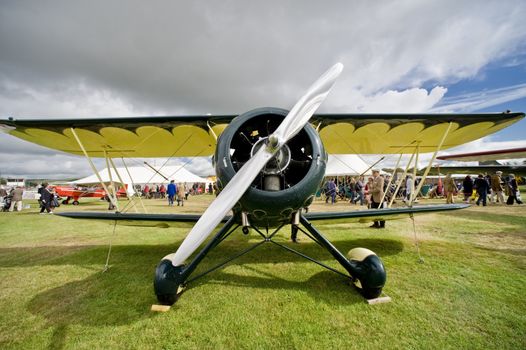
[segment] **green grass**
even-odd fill
[[[196,281],[168,313],[152,313],[149,307],[156,302],[152,287],[153,272],[160,259],[179,245],[189,229],[173,228],[166,229],[118,226],[112,239],[113,226],[103,222],[71,220],[50,215],[37,215],[33,209],[18,213],[0,213],[0,348],[5,349],[73,348],[88,349],[112,348],[169,349],[194,348],[303,348],[411,349],[478,348],[518,349],[526,347],[526,206],[510,206],[474,207],[453,213],[418,216],[416,221],[421,253],[426,263],[420,264],[414,243],[412,225],[409,219],[389,222],[383,231],[368,229],[366,224],[320,223],[317,227],[344,252],[358,246],[370,248],[383,258],[389,277],[384,292],[393,298],[391,303],[369,306],[340,276],[271,245],[266,244],[224,268]],[[208,256],[197,271],[201,271],[257,241],[256,235],[243,236],[239,231],[224,242]],[[184,208],[167,208],[164,201],[146,201],[151,212],[187,212],[203,210],[209,202],[210,196],[192,197]],[[301,237],[300,250],[334,267],[339,266],[328,254],[305,237]],[[80,207],[63,206],[57,210],[104,210],[105,203],[85,199]],[[350,206],[344,202],[331,206],[317,202],[312,210],[346,210]],[[102,273],[110,239],[114,244],[108,272]],[[288,244],[288,233],[285,229],[276,239]]]

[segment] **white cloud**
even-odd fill
[[[338,60],[347,67],[322,108],[322,112],[425,112],[438,105],[437,110],[471,110],[525,96],[520,86],[503,91],[486,92],[484,97],[467,95],[462,99],[446,99],[446,85],[460,80],[477,78],[482,68],[494,62],[517,65],[526,49],[526,2],[517,0],[420,2],[407,0],[395,2],[358,2],[338,1],[328,4],[316,1],[287,2],[277,1],[262,2],[228,1],[156,2],[128,1],[124,17],[121,6],[103,1],[97,2],[48,1],[44,8],[36,3],[12,2],[4,4],[0,13],[0,116],[81,117],[203,113],[241,113],[256,107],[271,106],[290,108],[316,76]],[[82,158],[54,153],[0,134],[0,172],[17,171],[34,174],[38,171],[54,174],[89,171]],[[53,163],[46,166],[31,161],[41,156],[52,157]],[[194,168],[205,171],[207,165],[197,160]],[[419,87],[434,82],[436,87],[427,90]]]
[[[443,99],[441,104],[431,109],[432,112],[440,113],[449,112],[470,112],[516,100],[526,97],[526,83],[506,87],[481,91],[473,93],[468,93],[449,98],[447,97]]]

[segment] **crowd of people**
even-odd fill
[[[347,200],[352,204],[366,205],[370,208],[380,208],[385,200],[390,199],[392,194],[387,189],[387,184],[389,180],[389,176],[385,178],[381,175],[379,170],[376,169],[372,171],[372,176],[368,178],[366,183],[364,176],[352,177],[348,177],[342,182],[337,185],[333,178],[328,179],[324,189],[327,204],[330,200],[333,205],[338,197],[343,200]],[[371,227],[376,228],[385,228],[385,221],[375,221]]]
[[[511,205],[515,203],[519,204],[523,204],[517,182],[514,174],[510,174],[503,179],[501,171],[497,171],[494,175],[485,175],[480,174],[473,180],[468,174],[461,183],[456,184],[452,178],[450,181],[452,185],[448,188],[444,188],[453,196],[459,192],[462,192],[464,202],[469,203],[476,198],[475,204],[485,206],[489,203],[497,203]],[[504,196],[507,196],[506,201]]]
[[[2,184],[0,187],[0,203],[3,203],[2,207],[2,211],[6,211],[13,212],[16,208],[16,211],[21,211],[23,206],[23,194],[24,192],[22,186],[16,186],[12,188],[8,191]]]
[[[323,191],[325,195],[325,202],[333,204],[338,200],[347,200],[352,204],[364,205],[371,208],[375,191],[374,188],[378,188],[379,177],[383,181],[382,185],[383,191],[382,196],[385,201],[390,201],[396,190],[397,184],[392,181],[389,187],[390,175],[381,175],[379,170],[374,170],[372,176],[368,177],[366,182],[364,176],[346,177],[342,181],[337,184],[334,178],[329,178],[326,183]],[[407,175],[404,181],[402,181],[396,196],[403,201],[409,201],[416,185],[418,187],[419,179],[413,181],[412,175]]]
[[[383,190],[382,195],[384,203],[394,201],[393,196],[405,202],[416,201],[417,197],[414,192],[419,184],[419,179],[414,180],[412,175],[407,175],[403,181],[390,181],[390,175],[380,175],[379,170],[374,170],[373,175],[366,180],[363,176],[351,177],[346,177],[341,181],[337,183],[333,177],[328,179],[323,190],[325,197],[325,202],[333,204],[338,200],[347,200],[352,204],[365,205],[373,209],[379,199],[375,202],[375,192],[381,177]],[[470,203],[472,199],[476,204],[485,206],[489,203],[497,203],[511,205],[515,203],[522,204],[519,188],[514,173],[502,178],[502,171],[498,171],[493,175],[478,175],[474,180],[470,175],[466,176],[462,182],[457,182],[449,173],[444,179],[444,184],[429,185],[429,198],[435,198],[443,194],[447,203],[454,203],[456,195],[463,193],[465,203]]]

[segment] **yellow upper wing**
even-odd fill
[[[82,151],[73,134],[73,129],[89,155],[93,157],[143,157],[176,157],[209,156],[215,151],[218,136],[235,116],[230,114],[221,116],[178,116],[86,119],[0,119],[0,129],[14,136],[49,148],[80,155]],[[514,123],[524,117],[524,113],[502,113],[498,114],[374,114],[315,114],[311,121],[313,126],[317,128],[328,153],[335,154],[349,154],[412,153],[418,143],[420,152],[435,151],[450,122],[452,124],[442,149],[456,146],[479,138],[497,131]]]
[[[40,119],[0,120],[0,126],[11,135],[39,145],[69,153],[82,155],[83,153],[73,133],[76,133],[87,153],[92,157],[121,157],[176,157],[209,156],[215,151],[216,143],[216,138],[223,130],[234,116],[173,116],[162,117],[105,118],[83,119]]]
[[[370,154],[413,153],[417,144],[420,152],[431,152],[436,150],[450,123],[449,131],[441,149],[445,149],[457,146],[496,132],[518,121],[524,117],[524,113],[494,113],[490,114],[370,114],[360,115],[354,114],[327,115],[314,116],[312,120],[313,124],[318,130],[328,153],[333,154]]]

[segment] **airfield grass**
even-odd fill
[[[389,221],[385,230],[368,229],[368,224],[320,222],[317,226],[342,252],[358,246],[373,249],[383,260],[389,276],[383,292],[392,298],[392,303],[370,305],[340,276],[269,244],[265,244],[251,253],[194,282],[168,313],[150,312],[150,306],[157,302],[152,287],[153,271],[162,256],[174,251],[188,232],[187,228],[157,228],[117,226],[114,235],[112,224],[94,221],[78,221],[50,215],[38,215],[34,201],[31,209],[18,213],[0,213],[0,349],[73,348],[77,349],[136,348],[144,349],[227,348],[371,349],[416,349],[479,348],[517,349],[526,348],[526,206],[503,206],[473,207],[459,211],[418,216],[415,220],[421,254],[425,262],[419,264],[411,219]],[[209,254],[197,271],[202,271],[258,240],[256,234],[242,235],[240,229]],[[163,200],[144,201],[151,212],[200,212],[211,202],[211,196],[190,197],[185,207],[168,208]],[[296,248],[334,267],[339,267],[330,255],[304,236],[300,236],[301,242]],[[97,200],[84,199],[79,207],[62,206],[55,211],[105,210],[106,204]],[[317,201],[312,210],[349,210],[350,204],[342,202],[332,206]],[[113,245],[109,271],[102,272],[111,238]],[[290,246],[288,232],[284,229],[276,239]]]

